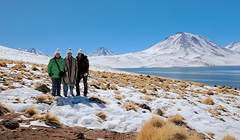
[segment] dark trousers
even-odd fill
[[[56,94],[57,91],[57,96],[60,96],[61,84],[61,78],[51,78],[52,80],[52,95],[55,96]]]
[[[81,95],[80,94],[80,89],[79,84],[82,78],[83,78],[84,88],[84,96],[86,96],[88,92],[87,78],[89,76],[84,76],[82,77],[76,81],[76,88],[77,96]]]

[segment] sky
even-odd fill
[[[194,34],[201,35],[222,46],[225,46],[235,41],[240,42],[240,0],[0,0],[0,45],[12,48],[24,48],[22,49],[36,48],[52,57],[56,49],[59,48],[63,56],[66,55],[67,50],[71,47],[75,56],[80,47],[85,54],[89,54],[99,47],[104,47],[112,51],[117,54],[121,54],[141,51],[154,45],[168,37],[178,32],[188,32]]]

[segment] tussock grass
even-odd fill
[[[103,120],[106,121],[107,117],[107,115],[103,112],[102,111],[97,113],[96,112],[96,116],[97,116]]]
[[[143,125],[141,130],[138,134],[137,140],[185,140],[188,138],[187,131],[182,127],[176,125],[170,122],[166,122],[166,124],[162,119],[158,118],[154,118],[154,117],[149,121],[148,121]]]
[[[121,107],[126,109],[127,111],[134,110],[136,112],[137,112],[137,108],[134,104],[130,103],[125,103],[127,104],[123,104]]]
[[[35,98],[37,101],[37,103],[42,103],[49,104],[49,105],[53,103],[54,102],[54,98],[50,95],[41,95]]]
[[[118,95],[122,94],[118,91],[115,91],[113,92],[117,95]]]
[[[47,114],[43,116],[43,120],[47,125],[59,128],[59,127],[63,127],[62,126],[60,122],[58,117],[54,115],[52,115],[48,112],[49,113],[45,113]]]
[[[109,89],[114,90],[118,90],[118,88],[113,84],[112,83],[109,87]]]
[[[10,108],[6,107],[5,105],[0,102],[0,116],[7,115],[11,113],[12,112]]]
[[[6,62],[2,61],[0,61],[0,67],[7,67],[7,66]]]
[[[31,117],[35,115],[35,114],[39,114],[39,112],[35,107],[31,107],[27,109],[26,109],[24,113],[24,116],[29,117]]]
[[[39,70],[36,66],[32,66],[31,69],[34,71],[39,71]]]
[[[168,122],[169,121],[177,125],[178,125],[182,126],[187,124],[184,122],[184,118],[179,114],[176,114],[176,115],[171,116],[168,118]]]
[[[194,85],[200,87],[204,87],[204,84],[193,82],[188,82],[190,85]]]
[[[238,140],[236,138],[228,134],[228,135],[225,136],[221,139],[224,140]]]
[[[209,97],[205,99],[203,103],[209,105],[214,105],[214,102],[212,98],[210,97]]]

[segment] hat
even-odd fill
[[[58,52],[61,56],[61,53],[59,49],[58,48],[55,52],[55,56]]]
[[[80,54],[78,53],[83,54],[82,49],[80,48],[77,53]]]
[[[70,47],[69,50],[68,49],[67,54],[70,53],[72,53],[72,51]]]

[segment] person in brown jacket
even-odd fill
[[[63,79],[63,84],[64,96],[67,97],[68,92],[68,88],[70,88],[70,93],[73,97],[74,96],[73,92],[74,86],[76,83],[77,76],[78,70],[76,58],[72,57],[72,51],[70,48],[67,52],[67,56],[64,58],[65,62],[65,77]]]
[[[82,78],[83,78],[84,88],[84,96],[87,96],[88,90],[87,79],[89,72],[89,61],[87,57],[87,56],[84,55],[81,49],[79,49],[78,53],[76,59],[77,57],[77,63],[78,71],[76,83],[76,88],[77,96],[80,96],[80,91],[79,84]]]

